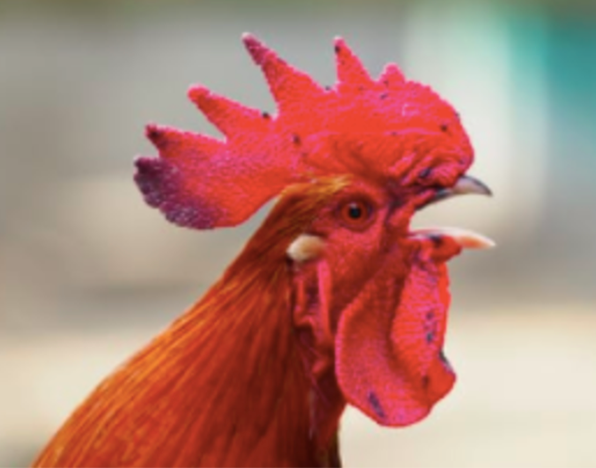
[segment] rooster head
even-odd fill
[[[159,150],[159,158],[138,158],[135,179],[148,204],[160,209],[169,220],[181,226],[202,229],[236,225],[244,221],[272,197],[282,194],[270,217],[286,220],[282,249],[296,274],[296,322],[308,323],[313,331],[311,345],[317,349],[313,372],[323,373],[331,366],[342,397],[382,425],[404,426],[422,419],[451,388],[456,377],[443,352],[449,297],[446,262],[465,247],[489,247],[492,241],[476,234],[457,229],[410,230],[411,217],[419,210],[437,201],[465,193],[491,194],[485,184],[465,174],[473,160],[473,149],[456,111],[429,87],[406,79],[396,65],[388,64],[377,79],[373,79],[342,39],[334,40],[338,80],[333,87],[323,88],[307,75],[291,66],[249,33],[242,38],[254,62],[262,69],[277,104],[277,113],[270,114],[246,107],[197,85],[190,88],[189,97],[225,137],[219,139],[152,124],[146,134]]]

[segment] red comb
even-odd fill
[[[454,109],[429,88],[418,83],[406,80],[395,64],[388,65],[377,80],[372,79],[359,60],[340,38],[335,40],[338,81],[333,89],[324,89],[306,74],[292,67],[250,34],[244,34],[243,41],[254,61],[263,71],[277,105],[277,115],[273,116],[241,105],[200,86],[190,87],[189,97],[226,138],[220,140],[201,135],[153,125],[147,126],[147,136],[159,150],[159,158],[137,158],[135,179],[147,202],[162,211],[169,220],[179,225],[201,229],[239,224],[290,184],[319,176],[354,172],[350,162],[357,158],[360,164],[406,184],[418,173],[417,169],[434,165],[446,184],[451,183],[455,172],[447,170],[445,162],[456,163],[458,173],[471,164],[473,151]]]

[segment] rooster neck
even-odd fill
[[[309,224],[329,196],[346,185],[343,179],[320,186],[302,186],[283,197],[223,276],[199,302],[97,387],[61,428],[35,462],[35,466],[340,466],[336,428],[344,404],[332,373],[314,378],[305,362],[305,355],[292,312],[293,279],[286,251],[289,245]],[[313,410],[330,401],[333,411]]]
[[[332,434],[323,447],[313,431],[313,383],[304,366],[304,360],[291,316],[291,280],[288,267],[284,262],[259,268],[246,268],[242,255],[199,302],[123,366],[105,380],[68,420],[36,462],[36,466],[104,465],[153,466],[331,466],[339,464],[336,435]]]

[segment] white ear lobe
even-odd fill
[[[302,263],[311,260],[315,259],[321,256],[325,247],[325,243],[322,238],[314,235],[302,234],[293,241],[289,246],[286,252],[289,258],[298,263]]]

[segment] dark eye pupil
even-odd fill
[[[363,213],[362,207],[356,204],[350,204],[348,207],[348,216],[352,219],[359,219],[362,217]]]

